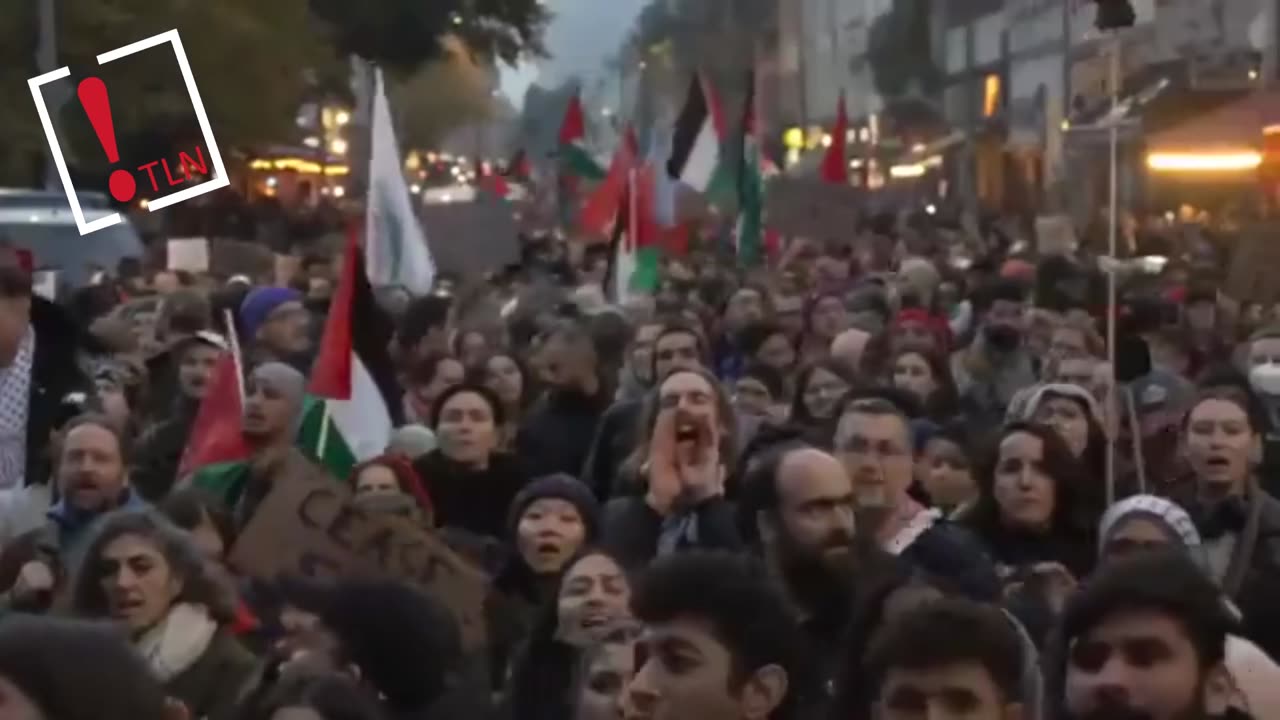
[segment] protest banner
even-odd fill
[[[420,215],[432,256],[438,271],[466,277],[479,275],[521,262],[518,228],[511,204],[504,201],[482,198],[474,201],[428,204],[421,206]]]
[[[414,584],[446,606],[457,618],[466,649],[483,648],[488,633],[484,614],[489,584],[488,578],[431,533],[407,519],[392,513],[370,512],[367,506],[353,503],[347,488],[335,483],[294,477],[278,479],[231,550],[230,563],[239,573],[269,581],[290,575],[328,583],[346,577],[390,577]]]
[[[767,183],[765,209],[767,227],[785,236],[811,238],[820,242],[849,239],[855,235],[860,217],[861,194],[857,187],[828,184],[817,178],[776,177]]]

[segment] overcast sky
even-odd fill
[[[545,37],[545,44],[551,57],[534,65],[526,64],[517,69],[504,69],[501,87],[515,106],[519,107],[525,92],[532,83],[539,81],[553,87],[569,76],[599,69],[619,48],[631,28],[635,17],[648,0],[547,0],[547,4],[555,15]]]

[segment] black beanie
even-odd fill
[[[552,498],[566,501],[572,504],[579,512],[585,529],[585,543],[592,543],[596,537],[600,518],[600,506],[592,490],[579,480],[569,475],[561,473],[535,479],[518,493],[511,504],[508,520],[508,532],[510,538],[514,538],[521,516],[530,505],[539,500]]]

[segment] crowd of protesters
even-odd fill
[[[523,264],[478,282],[440,278],[429,297],[381,289],[403,417],[383,455],[364,458],[346,478],[355,501],[407,515],[488,574],[487,642],[472,649],[441,599],[392,577],[244,578],[229,555],[278,479],[328,472],[296,439],[339,263],[319,257],[287,286],[166,273],[85,288],[60,304],[33,295],[30,276],[13,261],[0,264],[0,718],[63,720],[871,720],[1181,720],[1280,717],[1280,621],[1280,506],[1275,443],[1280,427],[1280,326],[1268,326],[1268,311],[1220,295],[1216,266],[1172,259],[1159,275],[1122,278],[1115,347],[1108,349],[1103,276],[1079,257],[1025,258],[998,244],[958,265],[940,228],[922,219],[863,227],[853,243],[795,242],[766,269],[740,268],[703,249],[665,260],[658,289],[607,302],[608,262],[599,248],[573,256],[560,240],[529,240]],[[236,483],[205,484],[179,471],[216,364],[229,346],[229,317],[245,362],[242,435],[253,455]]]

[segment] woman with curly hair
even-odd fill
[[[120,511],[105,517],[90,542],[73,584],[71,600],[73,613],[83,618],[111,618],[127,631],[136,650],[144,657],[152,672],[170,695],[184,702],[192,717],[216,720],[232,717],[236,704],[256,668],[256,659],[233,637],[230,627],[235,618],[235,602],[230,590],[214,580],[203,557],[187,534],[153,511]]]

